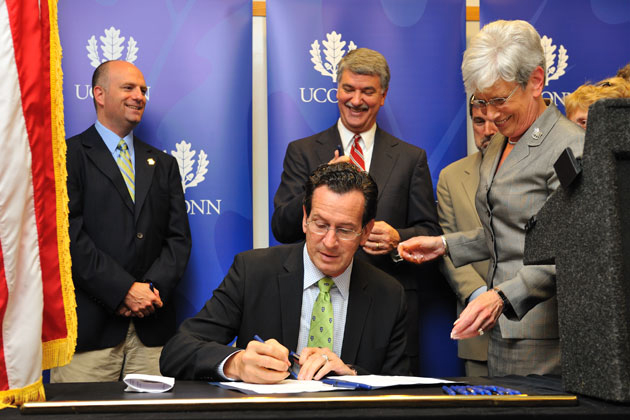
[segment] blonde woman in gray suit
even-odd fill
[[[577,157],[582,155],[584,131],[563,116],[553,104],[547,106],[542,97],[546,74],[545,56],[537,31],[526,21],[496,21],[485,26],[472,40],[463,57],[462,72],[467,93],[475,95],[471,104],[481,110],[487,118],[494,122],[500,133],[492,139],[480,167],[480,181],[476,196],[476,206],[482,227],[474,230],[431,237],[416,237],[399,244],[399,253],[406,260],[420,263],[448,254],[455,267],[490,258],[490,265],[487,277],[488,291],[471,301],[460,315],[451,333],[452,339],[466,339],[489,333],[490,337],[488,352],[488,367],[490,376],[560,373],[560,349],[558,333],[555,269],[553,265],[523,266],[525,226],[530,217],[536,214],[560,184],[552,166],[562,151],[569,146]]]

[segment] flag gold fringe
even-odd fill
[[[66,154],[66,149],[63,107],[63,75],[61,67],[62,50],[59,37],[57,13],[57,0],[48,0],[50,29],[50,81],[52,146],[54,165],[56,198],[57,234],[60,276],[64,305],[67,333],[67,337],[43,343],[43,352],[42,369],[47,369],[68,364],[72,358],[76,346],[77,328],[76,303],[72,278],[71,268],[68,209]]]
[[[9,391],[0,391],[0,409],[19,406],[26,402],[37,401],[45,401],[45,393],[42,381],[42,377],[40,377],[38,381],[32,384],[22,388],[7,390]]]

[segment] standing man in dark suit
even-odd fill
[[[472,122],[474,140],[478,151],[449,165],[441,171],[437,185],[438,213],[441,226],[445,234],[479,228],[481,224],[475,205],[475,198],[479,182],[479,170],[486,148],[498,130],[494,123],[485,116],[481,110],[469,103],[469,110]],[[457,312],[458,316],[468,303],[487,290],[485,278],[488,271],[488,260],[479,261],[457,268],[453,264],[449,257],[444,257],[441,267],[449,284],[458,297]],[[485,335],[458,341],[458,356],[465,361],[466,376],[488,376],[487,361],[488,335]]]
[[[73,278],[76,291],[78,323],[78,335],[76,352],[70,364],[51,371],[51,382],[75,382],[116,381],[127,373],[159,374],[159,356],[163,345],[175,332],[175,309],[172,301],[174,290],[184,272],[190,254],[191,240],[179,170],[175,159],[139,140],[131,131],[141,120],[145,108],[147,87],[142,74],[133,64],[123,61],[110,61],[102,64],[95,70],[92,81],[97,120],[93,126],[67,141],[67,157],[70,231]]]
[[[300,228],[301,208],[307,176],[319,165],[328,162],[351,161],[371,174],[379,189],[378,206],[374,228],[357,256],[368,261],[397,279],[405,288],[409,307],[408,350],[413,372],[418,373],[419,324],[418,291],[420,282],[427,283],[439,276],[435,267],[427,267],[420,270],[406,262],[395,263],[392,258],[398,243],[417,235],[436,235],[441,233],[438,221],[431,179],[425,151],[388,134],[377,126],[376,119],[380,107],[384,105],[390,78],[389,67],[384,57],[378,52],[363,47],[347,53],[339,63],[337,75],[337,97],[340,117],[336,124],[322,132],[306,138],[291,142],[288,146],[284,161],[281,182],[274,198],[274,210],[271,222],[274,236],[280,242],[289,243],[301,240],[304,235]],[[343,157],[339,150],[344,150]]]
[[[200,312],[183,323],[178,332],[165,346],[160,361],[162,374],[183,379],[210,380],[230,379],[256,383],[275,383],[288,377],[291,365],[289,349],[300,353],[298,379],[319,379],[329,372],[344,375],[363,373],[402,375],[408,374],[408,360],[404,353],[406,312],[404,290],[394,279],[370,265],[354,258],[355,251],[367,241],[374,224],[377,198],[377,188],[370,176],[346,162],[319,167],[308,180],[303,205],[302,229],[306,236],[306,242],[247,251],[237,255],[226,277]],[[318,319],[322,313],[327,313],[322,327]],[[256,334],[267,340],[263,343],[253,339]],[[228,344],[237,336],[236,348]]]

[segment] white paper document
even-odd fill
[[[451,384],[456,382],[448,380],[424,377],[404,376],[365,375],[358,375],[356,376],[330,376],[329,379],[344,381],[366,385],[374,389],[386,387],[401,386],[426,385]]]
[[[136,374],[127,374],[124,378],[124,382],[127,386],[124,391],[127,392],[135,392],[158,393],[166,392],[173,388],[175,382],[175,378],[154,375]]]
[[[267,394],[290,393],[334,391],[345,391],[352,390],[352,387],[344,386],[335,386],[318,381],[308,381],[287,379],[275,384],[253,384],[241,382],[214,382],[213,384],[223,388],[235,390],[248,394]],[[434,385],[455,383],[451,381],[433,378],[402,376],[359,375],[357,376],[337,376],[329,377],[328,379],[340,381],[349,384],[360,384],[371,389],[376,389],[385,387],[423,385]]]
[[[242,382],[224,382],[212,383],[223,388],[235,390],[248,394],[267,394],[290,393],[312,392],[316,392],[340,390],[347,390],[347,388],[340,388],[317,381],[299,380],[287,379],[275,384],[254,384]]]

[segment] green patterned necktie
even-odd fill
[[[309,332],[308,347],[325,347],[332,350],[333,346],[333,312],[330,293],[330,290],[335,281],[328,277],[324,277],[318,281],[319,293],[313,307],[311,320],[311,324]]]
[[[135,202],[135,178],[133,168],[133,166],[126,142],[122,138],[116,147],[119,152],[118,158],[116,160],[119,167],[123,176],[123,178],[126,184],[132,200]]]

